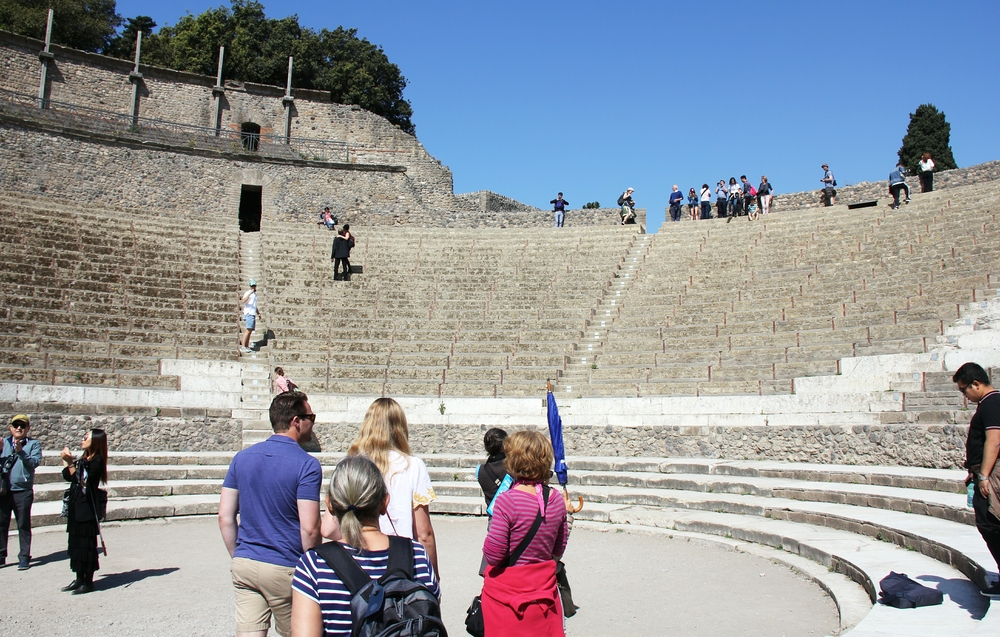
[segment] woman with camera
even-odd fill
[[[93,577],[99,566],[97,539],[99,532],[99,519],[103,517],[106,506],[106,493],[100,490],[99,485],[107,482],[108,443],[105,431],[101,429],[92,429],[85,434],[81,446],[84,455],[76,460],[68,448],[64,448],[60,455],[63,462],[62,476],[70,484],[67,516],[68,550],[71,570],[76,574],[76,579],[60,590],[77,595],[94,591]]]

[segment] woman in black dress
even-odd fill
[[[88,593],[94,590],[93,577],[99,566],[97,542],[98,530],[98,512],[102,509],[99,494],[99,484],[107,482],[107,469],[108,449],[106,432],[101,429],[93,429],[87,432],[82,442],[83,456],[76,460],[67,447],[60,454],[64,464],[62,474],[65,480],[71,483],[67,526],[70,567],[76,575],[75,580],[60,590],[72,591],[74,595]]]

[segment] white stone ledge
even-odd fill
[[[166,407],[220,409],[235,409],[241,406],[239,394],[213,391],[187,391],[147,389],[36,385],[26,384],[6,384],[0,384],[0,401],[16,403],[22,402],[141,407]]]

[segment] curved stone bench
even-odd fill
[[[989,602],[977,591],[995,577],[994,563],[974,526],[965,500],[962,471],[899,467],[881,467],[679,458],[570,458],[570,494],[584,498],[584,509],[575,516],[577,523],[600,529],[672,534],[716,542],[781,561],[811,578],[830,593],[840,607],[843,630],[854,626],[852,636],[881,635],[890,624],[894,635],[965,635],[984,630],[998,621],[988,613]],[[116,521],[217,513],[219,489],[233,453],[124,452],[113,454],[109,468],[109,520]],[[425,457],[438,497],[431,509],[438,514],[484,515],[485,504],[472,474],[481,457],[440,454]],[[901,625],[899,611],[875,605],[878,582],[893,569],[947,592],[945,605],[908,613]],[[56,454],[48,452],[38,472],[33,514],[35,527],[60,524],[61,495],[64,487]],[[327,478],[343,453],[318,453]],[[824,573],[841,573],[861,587],[863,593]]]

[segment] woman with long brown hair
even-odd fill
[[[408,438],[408,428],[405,413],[400,405],[392,398],[384,397],[375,400],[368,409],[358,435],[349,448],[348,455],[366,455],[374,462],[384,477],[390,497],[386,513],[380,517],[380,527],[383,533],[416,539],[424,547],[435,571],[439,573],[434,532],[429,513],[429,505],[436,497],[424,462],[411,454]]]
[[[100,491],[99,485],[107,482],[108,443],[104,429],[92,429],[86,433],[81,444],[83,455],[77,460],[65,446],[60,455],[63,461],[62,477],[71,484],[67,519],[68,549],[71,569],[77,577],[61,591],[71,591],[75,595],[94,591],[93,577],[99,566],[97,539],[99,528],[99,517],[103,515],[102,509],[106,504],[106,494]],[[104,499],[98,496],[103,493]]]

